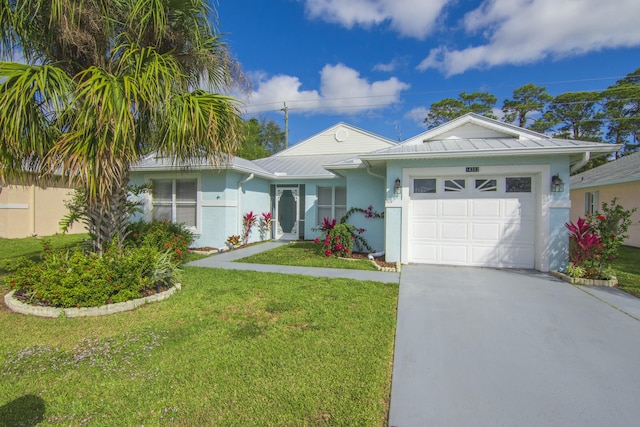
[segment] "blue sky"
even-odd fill
[[[219,0],[217,7],[221,29],[231,50],[252,82],[252,93],[244,98],[247,116],[273,119],[284,128],[282,108],[285,102],[289,108],[290,144],[295,143],[341,121],[395,140],[409,138],[425,130],[422,122],[431,104],[446,97],[457,97],[460,92],[487,91],[499,97],[497,108],[520,86],[529,83],[545,86],[551,95],[573,91],[602,90],[640,66],[640,1],[635,0],[228,0]]]

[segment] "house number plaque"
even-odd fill
[[[466,167],[466,171],[467,173],[472,172],[479,172],[479,167]]]

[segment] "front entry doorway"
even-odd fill
[[[299,240],[299,232],[300,220],[299,216],[300,206],[300,190],[298,186],[276,186],[275,212],[276,222],[276,239],[285,240]]]

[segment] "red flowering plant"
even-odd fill
[[[271,212],[263,212],[259,220],[259,228],[261,240],[265,240],[270,233],[272,228],[272,216]]]
[[[571,223],[565,224],[569,231],[570,245],[569,260],[571,264],[567,268],[568,272],[579,270],[579,277],[596,278],[609,278],[608,270],[611,262],[618,257],[619,247],[628,236],[628,229],[632,223],[630,217],[637,209],[627,210],[617,203],[616,197],[610,203],[602,202],[602,212],[598,211],[593,215],[587,215],[585,219],[579,218],[576,224]]]
[[[251,211],[243,216],[243,231],[242,242],[245,246],[248,242],[251,232],[252,228],[255,224],[257,220],[257,216]]]

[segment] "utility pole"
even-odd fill
[[[288,148],[288,144],[289,140],[288,135],[288,113],[289,109],[286,105],[286,102],[284,102],[284,108],[280,111],[284,111],[285,133],[285,149]]]

